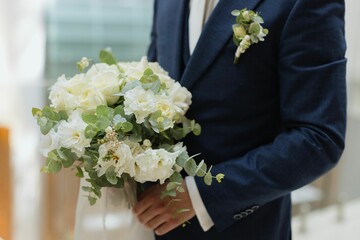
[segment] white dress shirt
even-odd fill
[[[192,54],[200,37],[203,27],[219,0],[191,0],[190,3],[189,28],[189,46],[190,54]],[[189,176],[185,178],[185,179],[188,190],[192,204],[199,222],[203,230],[204,231],[208,231],[214,224],[214,223],[207,211],[197,187],[194,177]]]

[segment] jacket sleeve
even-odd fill
[[[153,19],[153,23],[151,33],[151,41],[148,50],[147,56],[149,61],[153,62],[157,61],[157,53],[156,40],[157,36],[156,27],[156,21],[157,3],[158,5],[157,0],[155,0],[154,3]]]
[[[280,105],[280,112],[283,129],[272,142],[252,150],[243,156],[225,161],[214,166],[213,173],[224,172],[226,177],[221,184],[214,184],[210,187],[205,186],[201,179],[196,179],[197,185],[205,205],[219,232],[228,227],[236,221],[234,215],[247,209],[256,209],[276,199],[286,195],[292,191],[312,181],[333,167],[338,161],[344,148],[344,143],[346,123],[346,96],[345,75],[346,61],[344,57],[346,46],[344,36],[344,0],[297,0],[290,12],[280,36],[278,55],[278,70]]]

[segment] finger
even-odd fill
[[[163,215],[159,215],[155,217],[147,222],[145,225],[147,228],[154,230],[160,226],[161,225],[165,223],[168,219],[169,218]]]
[[[179,222],[173,219],[169,219],[168,221],[161,225],[156,229],[155,230],[155,234],[160,236],[165,234],[169,232],[179,226],[180,224]]]
[[[153,219],[158,218],[163,220],[161,221],[166,221],[167,217],[168,217],[166,213],[166,207],[165,203],[160,200],[156,202],[155,202],[147,209],[140,214],[138,216],[139,221],[145,225],[149,225],[147,224]]]
[[[145,198],[141,200],[136,203],[133,208],[133,212],[137,215],[139,215],[146,211],[147,209],[151,207],[152,203],[153,202],[151,198]]]

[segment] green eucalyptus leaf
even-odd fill
[[[103,105],[96,107],[96,113],[98,117],[104,117],[110,120],[111,119],[112,119],[114,114],[114,110],[113,109]]]
[[[120,115],[121,117],[125,117],[124,107],[121,105],[117,106],[114,110],[114,115],[117,116],[115,115]]]
[[[38,117],[37,124],[41,127],[45,126],[48,122],[48,119],[45,117],[40,117],[39,119]]]
[[[169,181],[171,182],[182,183],[183,179],[182,175],[178,172],[175,172],[170,176]]]
[[[176,182],[169,182],[168,184],[167,182],[166,190],[169,191],[176,189],[176,187],[180,184]]]
[[[111,122],[107,117],[101,116],[98,119],[98,120],[95,125],[98,129],[103,130],[105,130],[111,123]]]
[[[59,172],[62,168],[62,164],[61,161],[56,160],[52,159],[51,158],[47,164],[47,168],[49,173],[55,173]]]
[[[251,34],[256,34],[256,35],[260,33],[261,29],[261,27],[259,23],[252,23],[251,25],[250,23],[249,32]]]
[[[43,114],[41,109],[36,108],[32,108],[32,113],[33,117],[38,118],[42,116]]]
[[[92,188],[88,186],[82,186],[81,189],[86,192],[92,192]]]
[[[42,112],[44,116],[51,120],[55,121],[59,121],[60,120],[60,116],[59,115],[53,108],[46,106],[45,106]]]
[[[264,23],[264,22],[263,18],[256,14],[255,14],[252,18],[253,21],[260,24]]]
[[[123,124],[122,122],[121,129],[122,131],[126,133],[132,131],[133,127],[133,124],[129,122],[124,122]]]
[[[185,189],[183,187],[179,186],[176,188],[176,191],[181,193],[185,192]]]
[[[80,178],[83,178],[84,176],[84,174],[82,168],[77,166],[76,169],[77,169],[77,173],[74,175]]]
[[[258,43],[259,41],[258,37],[255,35],[250,35],[252,43],[253,42],[254,43]]]
[[[179,165],[181,167],[185,167],[185,164],[190,157],[189,156],[187,152],[188,151],[184,151],[177,157],[176,161],[177,165]]]
[[[68,114],[64,111],[60,111],[58,112],[60,119],[60,120],[64,120],[67,121],[68,119]]]
[[[151,90],[153,93],[158,94],[161,89],[161,84],[160,80],[157,80],[152,82],[142,83],[142,85],[143,89],[147,90]]]
[[[125,85],[122,89],[122,93],[124,93],[132,89],[133,89],[138,86],[142,86],[141,85],[140,81],[136,80],[132,81],[131,81],[125,84]]]
[[[97,116],[101,116],[108,117],[108,107],[103,105],[101,105],[96,108],[96,112]]]
[[[212,183],[213,178],[211,173],[209,172],[207,172],[204,177],[204,180],[205,184],[210,186]]]
[[[177,209],[179,210],[175,211],[175,214],[181,214],[179,213],[189,212],[190,210],[191,209],[187,209],[183,208],[184,209]]]
[[[44,126],[40,126],[40,130],[43,135],[47,135],[49,133],[53,126],[53,122],[51,121],[47,121],[45,125]]]
[[[176,191],[174,190],[170,190],[172,191],[162,191],[160,195],[160,199],[162,199],[169,196],[170,197],[176,197]]]
[[[202,131],[201,126],[201,125],[197,123],[196,123],[193,128],[193,133],[195,136],[199,136],[201,133],[201,129]]]
[[[93,197],[89,195],[88,198],[90,205],[92,206],[96,203],[97,199],[96,197]]]
[[[94,138],[97,134],[99,130],[99,128],[95,126],[89,125],[85,128],[85,137],[89,139],[90,139]]]
[[[190,159],[186,161],[184,168],[188,175],[193,176],[197,175],[196,174],[197,165],[194,159],[190,158]]]
[[[239,16],[241,12],[239,12],[241,11],[236,9],[231,11],[231,15],[235,16],[235,17]]]
[[[98,120],[98,117],[94,115],[84,115],[83,114],[82,119],[85,123],[94,125]]]
[[[99,198],[101,197],[101,187],[95,187],[95,185],[92,189],[93,193]]]
[[[118,181],[118,179],[115,172],[115,168],[116,167],[112,166],[110,167],[106,170],[105,174],[107,181],[113,185],[116,185]]]
[[[204,161],[203,159],[198,165],[196,169],[196,176],[202,177],[206,174],[207,170],[207,166],[205,162]]]
[[[58,152],[59,156],[63,159],[62,160],[63,167],[68,168],[72,166],[74,162],[78,159],[76,154],[74,153],[69,149],[65,148],[61,148]]]
[[[99,56],[101,62],[111,65],[113,65],[117,64],[117,60],[116,59],[112,53],[110,48],[106,48],[106,49],[101,50]]]

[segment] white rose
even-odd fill
[[[85,75],[90,79],[91,83],[97,90],[103,94],[108,104],[108,105],[112,105],[116,103],[120,96],[115,96],[115,94],[119,93],[121,84],[124,80],[118,76],[120,75],[119,71],[115,65],[97,64],[91,68]]]
[[[121,177],[123,173],[128,173],[132,178],[135,174],[135,168],[134,161],[130,147],[127,144],[118,142],[118,145],[115,150],[110,150],[114,148],[111,142],[103,144],[99,147],[99,158],[98,163],[96,167],[97,173],[99,177],[105,174],[107,169],[112,166],[114,166],[117,177]]]
[[[54,129],[51,129],[49,133],[41,138],[40,147],[40,151],[43,156],[46,157],[48,156],[48,153],[55,149],[59,149],[61,147],[60,145],[60,141],[59,136],[55,131]]]
[[[128,91],[124,94],[124,110],[126,115],[134,114],[136,118],[136,122],[139,124],[143,123],[148,115],[154,112],[155,112],[156,108],[155,103],[155,97],[152,91],[148,90],[144,90],[141,86],[138,86]]]
[[[102,93],[97,90],[97,89],[93,87],[90,87],[83,89],[81,93],[79,94],[78,99],[78,107],[87,112],[94,112],[99,105],[107,105],[107,102],[105,98]]]
[[[148,64],[151,69],[152,69],[155,74],[160,75],[164,75],[168,76],[168,72],[163,69],[159,64],[158,62],[149,62]]]
[[[170,97],[174,104],[175,110],[178,113],[182,115],[186,115],[185,114],[192,102],[191,100],[192,96],[190,92],[184,87],[183,87],[177,82],[175,82],[169,86],[169,88],[168,93]]]
[[[85,129],[87,125],[82,119],[80,114],[78,111],[74,111],[69,117],[68,121],[60,121],[57,132],[60,138],[60,145],[71,150],[73,152],[79,157],[84,154],[85,148],[90,146],[91,139],[87,139],[85,136]]]
[[[86,74],[76,74],[70,79],[66,81],[65,88],[69,93],[74,95],[77,96],[82,92],[84,88],[86,88],[90,86],[89,82],[85,75]]]
[[[91,78],[97,75],[101,72],[110,72],[119,73],[119,71],[115,65],[109,65],[105,63],[98,63],[91,66],[91,67],[86,73],[87,78]]]
[[[56,82],[50,89],[49,99],[51,102],[51,106],[55,108],[56,111],[61,111],[63,110],[69,112],[75,109],[78,104],[77,97],[68,91],[67,87],[68,81],[65,77],[64,75],[63,75],[58,78]]]
[[[169,178],[174,172],[173,168],[175,164],[177,156],[177,153],[171,153],[163,149],[159,149],[155,150],[149,149],[142,154],[137,155],[135,158],[136,167],[136,171],[135,180],[142,183],[148,181],[154,182],[160,179],[160,183],[163,184],[165,180]]]
[[[157,95],[156,98],[156,109],[157,111],[160,110],[163,116],[167,117],[168,118],[172,121],[174,117],[175,113],[174,104],[171,99],[167,96],[161,95]]]

